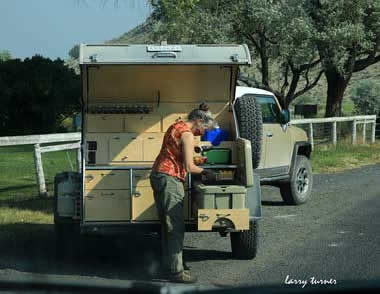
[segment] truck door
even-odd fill
[[[259,172],[262,178],[284,175],[288,173],[290,165],[292,149],[291,138],[288,126],[280,124],[280,108],[274,96],[266,95],[255,95],[257,101],[261,106],[263,121],[263,145],[265,149],[263,153],[265,157],[263,166]]]

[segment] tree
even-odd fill
[[[0,51],[0,61],[6,61],[12,58],[12,57],[9,51],[7,50],[4,50]]]
[[[69,54],[69,56],[73,59],[79,59],[79,52],[80,48],[78,44],[75,44],[77,45],[73,45],[75,46],[71,48],[68,54]]]
[[[370,80],[361,80],[358,84],[352,91],[351,98],[355,105],[355,112],[359,114],[366,115],[380,114],[380,85]]]
[[[338,0],[334,1],[318,0],[310,0],[305,7],[310,16],[315,30],[314,41],[318,48],[319,54],[328,84],[326,110],[325,117],[340,116],[342,113],[342,102],[345,91],[353,73],[360,71],[371,65],[380,61],[380,0],[368,0],[356,1]]]
[[[62,60],[58,59],[53,61],[49,59],[37,56],[23,60],[16,59],[0,62],[0,98],[2,102],[2,106],[0,109],[0,135],[20,135],[50,133],[61,131],[61,124],[64,119],[71,116],[80,109],[80,103],[79,99],[80,91],[80,81],[78,76],[71,70],[67,68]]]
[[[311,41],[314,33],[308,16],[303,9],[304,0],[238,0],[234,1],[218,0],[183,0],[174,2],[167,0],[151,0],[153,11],[153,16],[157,23],[155,33],[156,38],[165,38],[171,43],[229,43],[234,42],[247,43],[251,50],[252,58],[258,61],[258,69],[261,78],[253,81],[243,75],[241,79],[243,82],[269,90],[276,94],[284,107],[288,107],[291,101],[314,87],[322,76],[322,71],[318,68],[320,61],[317,57],[317,48]]]

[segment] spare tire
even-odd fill
[[[252,161],[254,169],[258,167],[260,162],[261,155],[262,137],[263,127],[261,110],[260,106],[253,95],[244,95],[235,101],[234,107],[238,124],[239,133],[241,138],[247,139],[251,142],[252,150]]]

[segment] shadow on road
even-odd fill
[[[0,226],[0,270],[13,270],[30,273],[56,275],[67,275],[77,277],[94,277],[127,280],[139,280],[144,281],[153,280],[161,276],[160,259],[160,241],[158,235],[130,235],[126,237],[86,237],[81,243],[77,251],[68,258],[61,260],[57,259],[56,242],[53,224],[13,224]],[[184,248],[185,261],[194,262],[208,260],[224,260],[230,258],[230,253],[192,248]]]
[[[209,260],[226,260],[231,259],[231,254],[230,252],[218,251],[214,250],[194,249],[186,249],[185,247],[184,252],[184,256],[185,260],[189,262],[193,262]]]
[[[286,204],[282,201],[263,201],[261,202],[263,206],[286,206]]]
[[[158,275],[160,271],[159,258],[159,241],[157,237],[149,236],[129,236],[129,238],[114,237],[85,239],[81,247],[85,250],[81,252],[75,252],[74,257],[58,261],[56,257],[55,238],[53,225],[45,224],[14,224],[0,226],[0,269],[11,269],[23,272],[42,274],[85,276],[119,279],[148,280],[153,277]]]

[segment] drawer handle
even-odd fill
[[[101,193],[102,196],[112,196],[116,194],[113,193]]]
[[[220,218],[231,216],[230,214],[216,214],[217,217]]]
[[[87,182],[90,182],[95,178],[91,175],[85,177]]]
[[[117,140],[121,139],[119,138],[121,137],[115,137],[112,139]]]
[[[124,160],[128,159],[128,156],[125,156],[120,159],[122,160]]]
[[[209,216],[205,215],[206,214],[202,214],[198,216],[200,217],[199,218],[204,222],[205,222],[209,220]]]
[[[153,137],[148,137],[149,141],[150,140],[156,139]]]
[[[91,200],[95,198],[95,196],[91,195],[87,195],[87,197],[86,195],[87,199]]]
[[[140,197],[141,195],[142,194],[138,191],[135,191],[134,194],[135,197]]]

